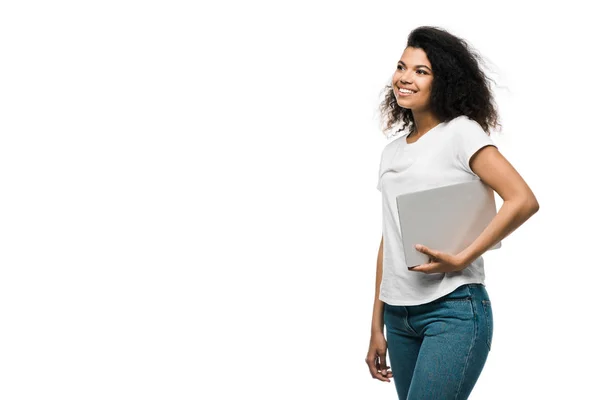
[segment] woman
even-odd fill
[[[479,57],[466,42],[442,29],[431,27],[419,27],[411,32],[383,102],[380,107],[386,130],[401,122],[403,135],[387,144],[382,152],[377,188],[383,193],[383,232],[377,260],[376,285],[369,350],[366,359],[372,377],[387,382],[393,377],[399,399],[455,400],[468,398],[485,364],[492,343],[493,321],[491,302],[484,284],[485,275],[482,254],[517,228],[539,210],[538,202],[526,182],[498,150],[489,137],[489,130],[500,125],[492,94],[479,64]],[[474,180],[479,179],[493,189],[504,200],[500,210],[480,236],[468,247],[458,254],[449,254],[417,244],[416,249],[429,256],[429,263],[408,269],[404,260],[395,197],[399,194]],[[385,362],[389,350],[390,368]]]

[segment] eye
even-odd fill
[[[427,75],[428,73],[424,70],[417,70],[417,72],[422,74]],[[399,64],[397,65],[397,69],[403,69],[403,66]]]

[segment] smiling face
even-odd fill
[[[395,72],[392,78],[393,89],[398,105],[405,108],[420,112],[429,109],[429,101],[433,80],[433,73],[431,65],[426,54],[422,49],[413,47],[407,47],[404,51],[399,61]],[[402,89],[408,89],[409,93]]]

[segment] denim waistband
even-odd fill
[[[449,299],[457,299],[470,298],[478,300],[490,300],[489,295],[484,285],[480,283],[471,283],[462,285],[457,288],[452,292],[433,301],[430,303],[435,303],[443,301]]]

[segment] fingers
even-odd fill
[[[442,263],[437,261],[435,262],[431,262],[426,264],[422,264],[418,266],[409,269],[410,271],[414,271],[421,272],[429,274],[430,273],[436,273],[445,272],[442,267]]]
[[[377,365],[378,365],[377,369],[381,376],[385,377],[387,382],[391,381],[389,380],[392,376],[391,371],[389,368],[386,363],[386,351],[382,350],[380,354],[378,354],[378,360]]]
[[[436,260],[443,258],[443,255],[439,251],[432,249],[420,244],[414,245],[417,250],[429,256],[430,256],[430,261],[433,260],[431,259]]]
[[[389,377],[387,378],[391,377],[391,371],[388,371],[389,368],[386,363],[386,357],[385,352],[383,355],[379,356],[379,363],[380,365],[378,369],[381,373],[384,376]]]
[[[377,379],[383,381],[390,382],[391,375],[391,371],[387,371],[388,366],[384,368],[386,375],[385,375],[380,372],[381,365],[380,358],[375,352],[370,352],[365,360],[369,368],[370,373],[373,379]],[[385,355],[382,359],[384,360],[383,363],[385,366]]]

